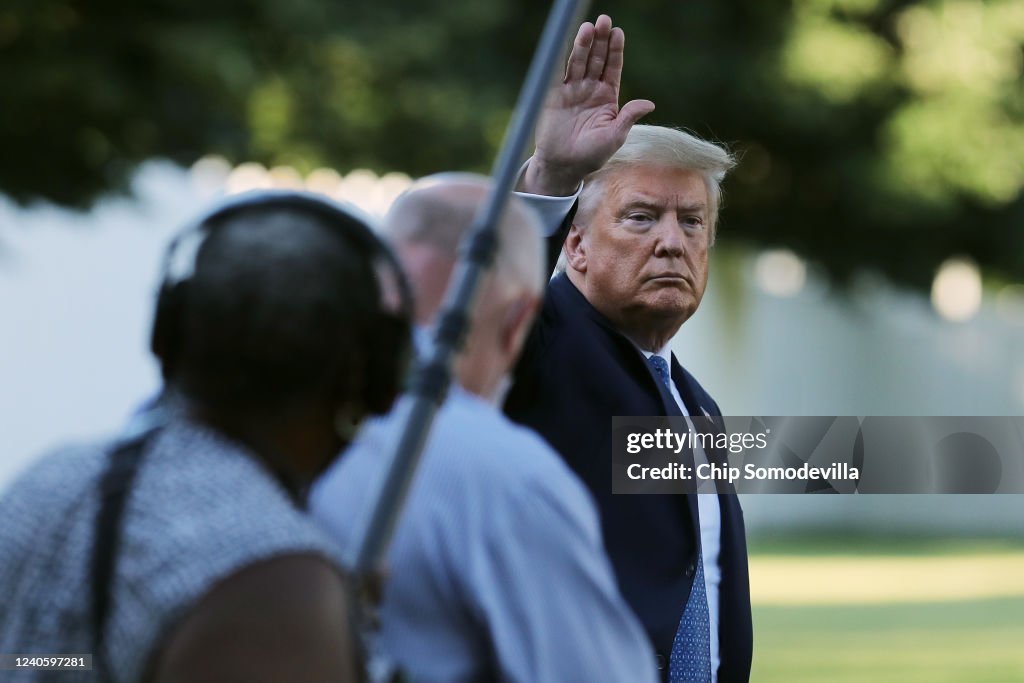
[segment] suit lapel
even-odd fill
[[[694,384],[678,362],[673,353],[672,358],[672,373],[673,379],[690,416],[704,419],[693,422],[696,428],[705,433],[721,434],[725,432],[724,424],[715,405],[702,403],[697,392]],[[721,448],[713,447],[706,450],[708,458],[713,462],[721,465],[727,463],[726,453]]]
[[[695,391],[695,388],[688,379],[686,374],[677,360],[674,354],[671,354],[671,372],[673,380],[687,409],[688,415],[699,417],[708,417],[711,415],[710,411],[714,410],[713,406],[702,406]]]

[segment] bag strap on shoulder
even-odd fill
[[[95,540],[91,564],[92,614],[92,627],[94,664],[102,680],[108,680],[110,671],[103,653],[107,623],[110,611],[113,582],[121,537],[122,523],[126,502],[137,473],[146,447],[158,429],[152,429],[116,446],[109,454],[107,467],[100,482],[100,507],[96,517],[94,535]]]

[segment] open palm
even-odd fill
[[[564,79],[552,88],[539,121],[536,134],[536,150],[525,180],[526,190],[544,194],[570,194],[587,174],[601,167],[622,145],[631,126],[640,118],[654,109],[654,104],[648,100],[633,100],[620,107],[618,103],[624,52],[624,34],[621,28],[612,28],[611,18],[602,14],[595,24],[583,23],[579,29],[569,58]]]

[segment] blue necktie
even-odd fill
[[[691,591],[674,639],[669,665],[669,683],[711,683],[710,643],[710,624],[702,557],[699,552]],[[666,387],[671,388],[671,377],[668,364],[665,359],[657,355],[652,355],[648,360],[658,377]]]
[[[669,665],[670,683],[711,683],[710,643],[710,625],[702,558],[699,553],[692,588],[674,639]]]
[[[655,372],[656,375],[667,388],[671,389],[671,377],[669,367],[667,361],[659,355],[653,355],[648,359]]]

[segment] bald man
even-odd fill
[[[543,244],[537,216],[514,197],[499,228],[500,250],[479,296],[465,350],[456,360],[455,384],[437,417],[388,556],[389,577],[383,597],[378,645],[417,681],[608,681],[655,682],[655,658],[641,627],[620,596],[602,544],[598,519],[589,494],[552,449],[531,431],[511,424],[498,407],[507,379],[533,321],[545,281]],[[418,324],[428,327],[435,319],[456,259],[456,249],[488,189],[486,178],[459,175],[424,179],[399,199],[386,219],[386,230],[416,289]],[[367,426],[356,443],[314,489],[311,510],[346,547],[350,543],[358,513],[368,505],[367,492],[384,470],[381,456],[398,436],[399,423],[393,416]]]

